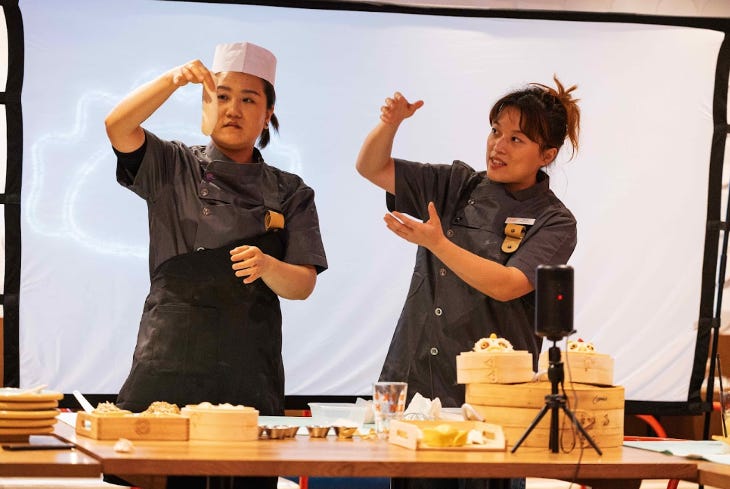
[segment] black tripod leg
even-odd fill
[[[578,429],[581,434],[589,443],[596,451],[600,455],[602,455],[602,452],[592,439],[575,416],[565,405],[560,405],[566,415],[570,418],[573,423]]]
[[[513,454],[519,447],[548,411],[551,407],[547,404],[545,404],[529,426],[525,432],[522,436],[514,446],[511,451]]]

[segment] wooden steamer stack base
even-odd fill
[[[520,384],[466,384],[466,402],[473,406],[488,422],[501,425],[511,447],[525,432],[545,404],[545,396],[551,394],[551,383],[542,381]],[[570,384],[566,383],[565,388],[570,409],[589,435],[600,448],[618,447],[623,443],[624,397],[624,387],[601,387],[575,383]],[[560,441],[563,448],[570,449],[575,439],[575,446],[589,446],[561,409],[559,413]],[[542,418],[521,446],[543,448],[548,446],[550,431],[550,415]]]
[[[540,381],[523,381],[519,383],[500,382],[499,379],[509,378],[509,374],[500,370],[508,367],[510,355],[499,357],[505,353],[480,353],[466,352],[467,358],[477,355],[482,356],[483,364],[481,373],[474,371],[473,365],[459,360],[463,353],[457,357],[457,381],[466,385],[465,401],[484,417],[486,422],[501,425],[509,446],[513,446],[523,435],[546,403],[545,397],[551,394],[551,385],[546,375],[539,376]],[[619,386],[612,386],[613,374],[613,359],[604,354],[583,352],[562,352],[565,374],[564,384],[567,403],[566,407],[573,413],[587,433],[601,449],[622,446],[624,431],[624,388]],[[559,409],[559,445],[567,451],[572,447],[590,446],[563,411]],[[523,447],[544,448],[549,446],[551,417],[548,412],[521,443]],[[548,369],[547,351],[539,359],[540,371]],[[511,354],[528,352],[504,352]]]
[[[194,405],[183,407],[181,413],[189,419],[189,441],[254,441],[258,439],[258,410],[251,407],[222,407]]]

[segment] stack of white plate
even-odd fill
[[[0,440],[21,440],[26,439],[31,435],[46,434],[53,431],[53,425],[57,422],[58,408],[58,401],[63,398],[63,394],[55,391],[43,390],[30,392],[26,389],[10,388],[0,388]]]

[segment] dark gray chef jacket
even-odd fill
[[[291,264],[315,266],[318,274],[328,267],[321,238],[313,191],[297,175],[268,166],[255,148],[253,164],[239,164],[226,157],[213,145],[188,147],[179,142],[163,140],[145,130],[146,144],[135,153],[118,154],[117,181],[147,201],[150,239],[149,258],[151,287],[144,306],[131,371],[118,396],[118,406],[135,411],[145,410],[152,401],[165,401],[182,405],[202,402],[242,404],[255,407],[264,415],[283,415],[284,375],[281,353],[281,315],[278,297],[260,279],[248,285],[234,275],[229,250],[239,245],[256,245],[264,252]],[[270,210],[284,215],[284,229],[267,230],[265,216]]]
[[[539,171],[537,184],[523,191],[511,192],[502,184],[490,181],[485,172],[477,172],[463,162],[456,161],[451,165],[422,164],[395,159],[395,195],[387,194],[387,208],[406,213],[422,220],[428,219],[427,202],[433,201],[441,220],[444,233],[453,243],[482,257],[522,271],[534,287],[536,267],[541,264],[554,265],[566,263],[575,248],[577,239],[575,218],[549,188],[549,176]],[[493,333],[510,341],[516,350],[532,352],[536,367],[542,339],[534,334],[534,292],[510,301],[502,302],[491,298],[473,288],[458,277],[425,248],[418,247],[415,266],[408,294],[394,333],[380,376],[382,381],[407,381],[409,398],[417,392],[430,399],[438,397],[444,406],[461,406],[464,401],[464,386],[456,383],[456,355],[472,350],[476,341]],[[506,220],[517,218],[530,224],[516,251],[509,253],[502,251]]]

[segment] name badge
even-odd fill
[[[509,217],[505,219],[505,224],[516,224],[529,226],[534,225],[536,219],[532,218]]]
[[[501,247],[502,251],[506,253],[514,253],[519,247],[527,231],[526,227],[534,224],[535,219],[529,218],[508,217],[505,221],[505,226],[504,231],[506,235]]]

